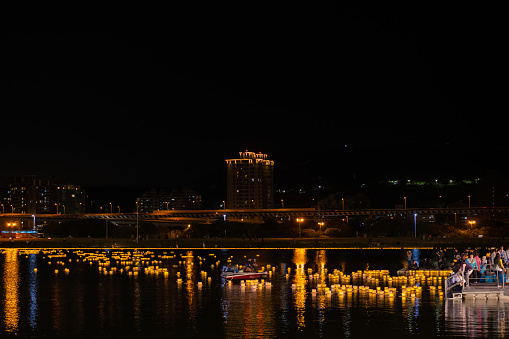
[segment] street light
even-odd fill
[[[318,222],[319,228],[319,238],[321,235],[321,229],[324,224],[324,222]]]
[[[138,245],[139,237],[139,213],[138,209],[139,205],[137,201],[136,202],[136,242]]]
[[[305,220],[302,218],[297,218],[297,221],[299,225],[299,238],[301,238],[301,223]]]
[[[470,224],[469,229],[473,237],[473,225],[477,222],[474,220],[468,220],[468,222],[469,226]]]
[[[13,229],[16,225],[16,223],[14,222],[8,222],[7,225],[10,229],[10,238],[14,237],[13,236]]]
[[[414,236],[416,239],[416,219],[417,213],[414,213]]]

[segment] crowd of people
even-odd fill
[[[481,255],[481,249],[465,249],[462,253],[457,249],[453,250],[441,249],[436,252],[436,258],[426,259],[419,263],[412,258],[412,251],[407,251],[408,269],[416,269],[420,268],[429,269],[452,269],[454,274],[461,270],[464,272],[464,278],[467,283],[489,282],[493,281],[494,277],[498,277],[500,280],[505,278],[506,269],[509,265],[509,249],[505,251],[504,247],[497,248],[493,247],[488,249],[485,255]]]

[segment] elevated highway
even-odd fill
[[[191,210],[168,210],[149,213],[94,213],[72,214],[39,214],[1,213],[0,219],[39,219],[50,220],[93,219],[130,220],[163,221],[184,221],[182,220],[195,221],[217,219],[250,219],[261,218],[263,219],[304,217],[322,219],[335,218],[343,216],[364,216],[368,217],[377,216],[408,216],[416,214],[423,216],[426,215],[481,215],[509,213],[509,207],[473,207],[469,208],[462,207],[458,208],[427,208],[389,209],[358,209],[336,210],[319,210],[315,208],[295,208],[273,209],[243,209]]]

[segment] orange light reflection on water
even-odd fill
[[[305,326],[305,306],[307,295],[306,287],[307,283],[304,267],[307,261],[307,249],[299,248],[294,250],[294,256],[292,261],[296,266],[296,271],[293,280],[294,285],[295,283],[295,291],[294,295],[295,301],[295,308],[297,312],[297,326],[299,330],[303,330]]]
[[[18,291],[19,287],[18,256],[18,249],[6,249],[5,258],[3,281],[5,289],[4,308],[4,312],[5,316],[4,320],[6,332],[17,333],[19,320],[19,308]]]
[[[198,309],[196,297],[195,293],[196,283],[195,271],[194,262],[194,251],[187,251],[183,263],[186,276],[185,289],[187,293],[187,298],[188,310],[190,326],[192,327],[196,326]]]

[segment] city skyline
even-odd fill
[[[124,188],[119,186],[84,187],[75,183],[65,183],[34,175],[3,178],[0,188],[0,198],[2,205],[2,213],[23,213],[27,214],[40,213],[60,214],[89,213],[131,213],[138,208],[141,213],[157,211],[188,209],[194,210],[207,209],[217,209],[310,208],[317,208],[339,210],[346,209],[395,208],[409,207],[414,208],[460,207],[473,206],[498,207],[509,206],[509,179],[498,171],[487,172],[484,176],[475,178],[459,178],[411,179],[407,177],[366,181],[353,180],[345,181],[342,186],[334,186],[332,182],[321,178],[317,181],[307,181],[307,185],[302,185],[289,187],[273,186],[277,179],[272,175],[273,161],[268,159],[266,154],[247,152],[240,152],[240,159],[226,159],[227,165],[224,169],[227,178],[222,182],[210,183],[215,189],[200,189],[185,187]],[[247,163],[255,157],[262,162],[268,162],[270,169],[264,164],[259,168],[253,164]]]

